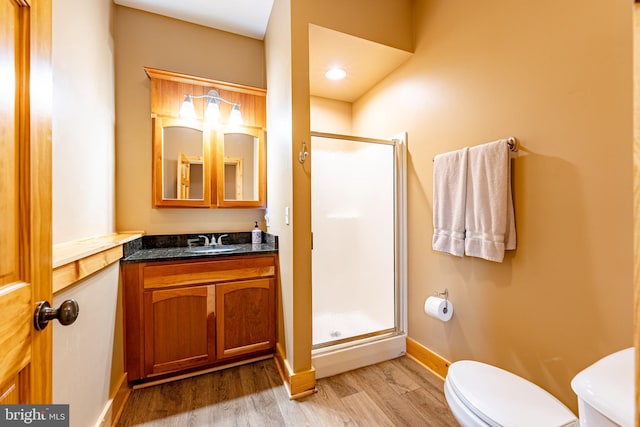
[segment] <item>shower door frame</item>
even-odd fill
[[[359,347],[374,344],[378,341],[389,340],[394,342],[389,349],[388,343],[386,353],[399,356],[405,353],[406,349],[407,313],[407,284],[406,239],[406,194],[406,157],[407,135],[405,131],[387,140],[319,132],[311,132],[311,155],[313,155],[313,137],[378,144],[394,146],[394,244],[394,297],[395,324],[394,328],[377,331],[353,337],[320,343],[313,346],[314,365],[317,356],[322,356],[332,352],[348,350],[352,347]],[[319,372],[318,378],[326,376]]]

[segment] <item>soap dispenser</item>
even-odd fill
[[[262,243],[262,232],[258,225],[258,221],[255,221],[255,226],[252,231],[252,244],[254,245],[258,245]]]

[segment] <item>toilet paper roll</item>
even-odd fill
[[[442,298],[431,296],[426,299],[424,307],[425,313],[430,316],[445,322],[449,321],[452,317],[453,313],[453,305],[451,301],[447,301]]]

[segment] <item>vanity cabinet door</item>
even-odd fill
[[[216,324],[217,336],[217,358],[221,360],[252,353],[267,352],[272,351],[275,346],[275,281],[271,279],[258,279],[216,284],[216,300],[217,320]]]
[[[202,285],[198,286],[153,290],[144,291],[143,303],[144,320],[145,376],[151,376],[209,364],[215,361],[215,285]]]

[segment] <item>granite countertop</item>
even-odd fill
[[[263,242],[255,245],[247,242],[251,234],[241,233],[228,233],[228,241],[224,245],[233,245],[234,249],[229,251],[214,253],[200,253],[190,252],[188,246],[181,244],[188,239],[198,235],[145,236],[124,246],[125,255],[120,261],[124,263],[131,263],[207,259],[272,254],[278,254],[277,238],[263,233]]]

